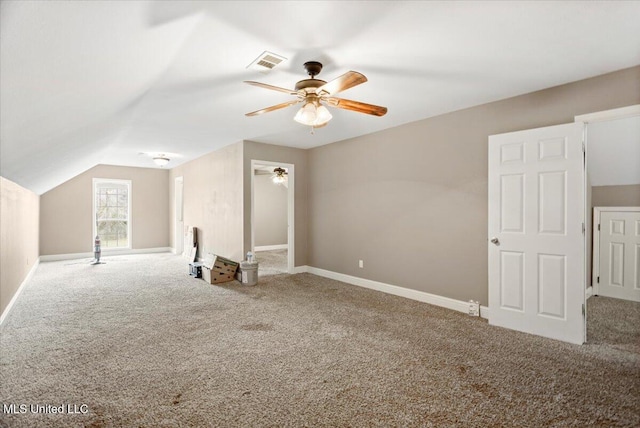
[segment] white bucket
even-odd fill
[[[245,261],[240,262],[241,276],[241,283],[248,285],[256,285],[258,281],[258,264],[257,260],[253,262]]]

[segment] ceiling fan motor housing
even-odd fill
[[[304,67],[307,72],[307,74],[313,78],[320,73],[323,67],[323,66],[320,62],[314,61],[309,61],[304,63]]]
[[[295,90],[298,91],[304,90],[308,93],[307,89],[313,89],[318,88],[326,84],[326,82],[322,80],[318,79],[303,79],[305,80],[298,81],[295,86]],[[314,92],[316,91],[312,91],[310,92]]]

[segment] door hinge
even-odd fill
[[[585,305],[583,302],[582,307],[582,315],[585,316]]]
[[[600,281],[600,277],[598,275],[597,277],[597,283],[601,282]]]
[[[583,221],[582,226],[582,233],[584,236],[585,232],[585,224]]]
[[[584,154],[586,152],[585,147],[585,141],[583,136],[582,145],[582,150]]]
[[[600,231],[600,224],[597,225],[597,230]]]

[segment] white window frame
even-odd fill
[[[92,232],[93,230],[92,243],[97,233],[96,208],[96,189],[98,184],[103,183],[112,183],[123,184],[127,186],[128,190],[127,195],[128,193],[127,229],[128,245],[125,247],[106,247],[102,248],[102,252],[113,250],[132,249],[133,245],[132,236],[132,181],[130,180],[103,178],[93,178],[92,189]]]

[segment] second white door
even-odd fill
[[[624,211],[595,210],[599,215],[599,222],[596,230],[599,235],[598,261],[596,282],[598,295],[640,302],[640,208],[629,208]]]

